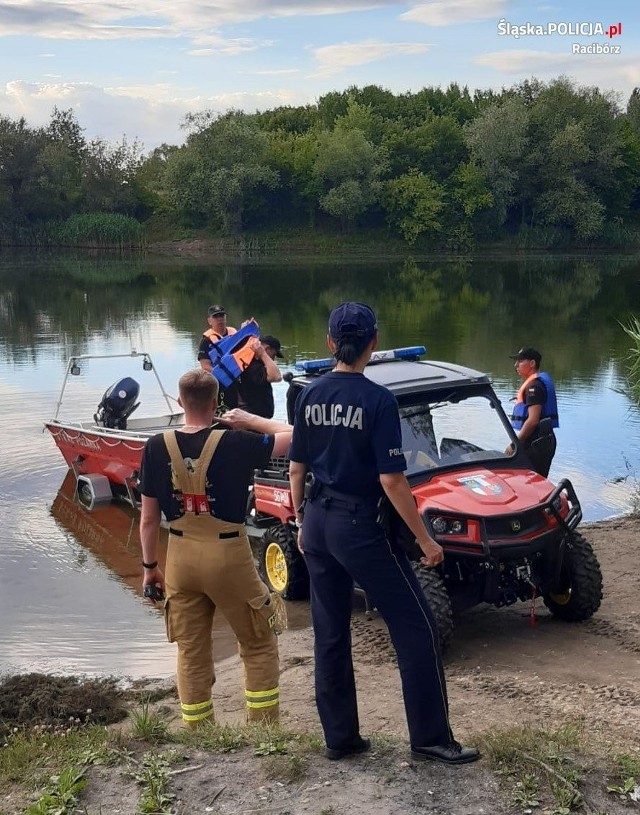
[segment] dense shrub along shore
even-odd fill
[[[48,124],[40,128],[0,115],[0,245],[140,248],[151,242],[181,238],[279,234],[288,230],[339,240],[374,234],[419,249],[469,250],[498,242],[521,248],[594,247],[628,247],[640,245],[640,89],[636,88],[623,106],[614,92],[579,86],[564,76],[547,83],[532,79],[497,92],[451,86],[396,94],[375,85],[330,92],[311,105],[279,108],[251,114],[238,111],[195,113],[186,117],[187,139],[182,146],[163,144],[147,154],[136,140],[110,144],[101,139],[87,140],[73,111],[54,109]]]

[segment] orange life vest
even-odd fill
[[[227,335],[221,335],[210,328],[207,331],[203,332],[203,336],[210,340],[212,343],[217,342],[223,338],[223,336],[228,336],[236,333],[236,329],[231,327],[227,327]]]

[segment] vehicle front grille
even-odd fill
[[[516,514],[512,516],[502,516],[498,518],[488,518],[485,522],[485,526],[488,538],[515,538],[528,535],[545,528],[546,524],[544,514],[541,509],[537,508],[527,512]]]
[[[273,457],[270,460],[268,465],[263,469],[259,469],[255,471],[256,478],[288,478],[289,464],[289,459],[285,457]]]

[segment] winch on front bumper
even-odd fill
[[[507,605],[549,592],[559,583],[567,542],[582,517],[581,506],[571,482],[564,478],[545,501],[520,513],[504,513],[485,517],[447,511],[444,513],[436,507],[422,509],[422,515],[431,535],[442,545],[445,553],[445,581],[451,590],[455,605],[461,609],[482,601],[499,606]]]

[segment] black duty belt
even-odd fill
[[[318,500],[326,507],[333,503],[339,506],[347,507],[350,511],[354,511],[360,508],[373,508],[377,506],[378,498],[374,498],[370,496],[349,494],[338,491],[323,484],[316,482],[314,493],[310,499],[311,501]]]
[[[240,537],[240,532],[237,530],[233,531],[227,532],[222,532],[218,535],[219,539],[230,539]],[[169,527],[169,533],[178,537],[184,536],[184,532],[182,530],[178,530],[171,527]]]

